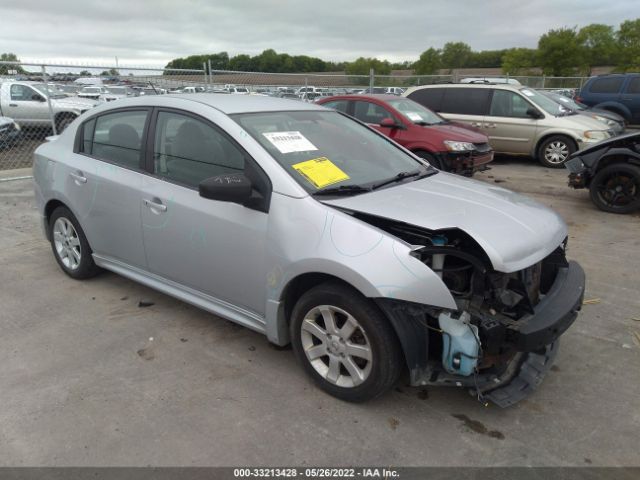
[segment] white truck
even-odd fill
[[[22,127],[51,127],[51,113],[55,120],[57,134],[61,132],[78,116],[98,104],[99,102],[94,100],[65,96],[62,92],[55,90],[43,83],[22,81],[9,81],[0,84],[0,116],[6,116],[11,118]],[[50,101],[50,108],[48,103],[47,97]]]

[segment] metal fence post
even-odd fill
[[[208,76],[211,89],[213,89],[213,72],[211,64],[211,59],[208,59],[208,72],[209,70]]]
[[[207,75],[206,62],[203,62],[202,66],[203,68],[203,74],[204,78],[203,82],[205,86],[208,86],[208,80]]]
[[[58,135],[57,130],[55,123],[55,118],[52,107],[51,102],[45,65],[42,65],[41,68],[42,73],[43,81],[45,85],[46,96],[49,112],[53,133],[54,135]]]
[[[369,93],[373,94],[374,84],[374,69],[372,68],[370,68],[369,79],[369,89],[370,89]]]
[[[542,77],[542,81],[541,88],[544,89],[545,87],[545,83],[546,77],[544,74]]]

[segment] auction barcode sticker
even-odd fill
[[[283,154],[295,152],[313,151],[317,149],[311,142],[298,131],[289,131],[287,132],[273,132],[263,133],[263,136],[266,138]]]

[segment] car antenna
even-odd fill
[[[151,81],[148,82],[151,87],[156,95],[158,95],[158,93],[156,89],[155,88],[155,87]]]

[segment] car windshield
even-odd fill
[[[419,125],[432,125],[446,123],[446,120],[432,111],[412,100],[404,98],[400,98],[398,99],[388,100],[387,103],[394,108],[410,121]]]
[[[529,100],[548,113],[555,116],[560,116],[572,113],[567,108],[561,105],[556,101],[533,89],[527,88],[523,88],[519,91],[529,99]]]
[[[579,103],[568,97],[561,94],[551,92],[547,92],[546,95],[561,105],[565,106],[572,110],[585,110],[587,107],[584,105]]]
[[[409,173],[415,174],[410,178],[415,179],[420,175],[435,172],[428,165],[407,153],[378,133],[338,112],[326,111],[286,111],[236,114],[231,117],[239,124],[270,153],[291,176],[310,193],[316,193],[322,189],[339,187],[356,192],[355,186],[369,188],[379,183],[399,178]]]
[[[51,86],[44,84],[33,84],[32,87],[36,89],[40,93],[45,96],[49,96],[51,98],[66,98],[66,95],[61,91]]]

